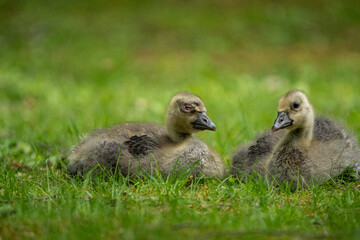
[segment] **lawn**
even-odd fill
[[[277,115],[277,101],[287,91],[295,88],[305,90],[317,113],[342,122],[360,139],[360,1],[311,1],[237,1],[233,0],[153,1],[109,1],[93,0],[82,3],[73,1],[20,1],[0,0],[0,239],[253,239],[260,238],[277,239],[356,239],[360,238],[360,181],[335,179],[325,184],[292,192],[286,187],[273,187],[260,180],[251,180],[239,183],[230,177],[225,179],[164,179],[157,177],[131,182],[126,178],[104,180],[87,178],[81,181],[70,177],[65,172],[66,157],[71,146],[75,144],[91,129],[110,126],[125,121],[147,121],[163,124],[166,107],[170,99],[175,93],[186,90],[201,96],[206,105],[208,115],[218,127],[216,132],[202,132],[197,136],[217,150],[228,167],[236,147],[251,140],[257,133],[270,128]]]

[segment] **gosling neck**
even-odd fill
[[[172,142],[177,143],[179,143],[188,139],[189,138],[191,138],[192,134],[186,133],[181,133],[177,132],[172,129],[168,127],[167,128],[167,132],[168,136]]]
[[[306,121],[303,126],[289,131],[289,132],[287,135],[287,140],[288,140],[292,139],[293,141],[297,141],[304,145],[305,146],[310,146],[313,139],[313,132],[315,119],[311,110],[311,115],[310,113],[306,120]]]
[[[175,143],[178,143],[184,141],[192,136],[192,134],[193,133],[189,132],[183,130],[186,129],[181,123],[181,121],[179,122],[176,116],[170,111],[169,111],[166,117],[166,126],[167,134],[171,141]]]

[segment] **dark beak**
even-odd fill
[[[205,112],[200,112],[197,114],[197,118],[196,121],[191,124],[193,124],[193,128],[200,130],[209,130],[214,131],[216,130],[216,126],[215,125],[206,114]]]
[[[293,120],[289,119],[288,113],[284,111],[282,112],[278,112],[278,116],[274,123],[272,127],[272,131],[274,132],[280,129],[282,129],[286,127],[291,126],[293,124]]]

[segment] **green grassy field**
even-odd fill
[[[110,126],[123,121],[148,121],[163,124],[167,103],[175,93],[186,90],[201,95],[207,107],[208,114],[217,126],[217,132],[200,132],[199,137],[218,151],[228,165],[236,147],[250,140],[260,131],[270,128],[276,116],[277,100],[287,91],[296,88],[303,90],[308,94],[317,113],[341,121],[360,138],[360,1],[214,1],[120,1],[89,1],[85,4],[68,1],[2,1],[0,3],[0,239],[241,239],[267,238],[272,239],[358,239],[360,235],[360,182],[335,180],[323,185],[292,192],[285,188],[270,187],[260,181],[236,182],[231,178],[220,180],[197,179],[191,182],[184,178],[173,180],[154,178],[129,184],[127,179],[111,179],[107,182],[97,179],[75,180],[66,175],[62,159],[84,134],[94,128]]]

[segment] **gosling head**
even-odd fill
[[[194,133],[204,130],[208,130],[215,131],[216,127],[215,125],[206,114],[206,109],[204,104],[201,99],[197,96],[188,92],[181,92],[183,93],[176,94],[171,100],[168,107],[166,117],[166,125],[168,133],[170,137],[173,141],[179,141]]]
[[[304,93],[298,90],[294,90],[287,93],[279,100],[278,105],[278,115],[272,127],[272,131],[277,131],[277,130],[286,128],[287,129],[292,130],[304,128],[309,128],[313,126],[314,118],[314,114],[313,109],[308,99]]]

